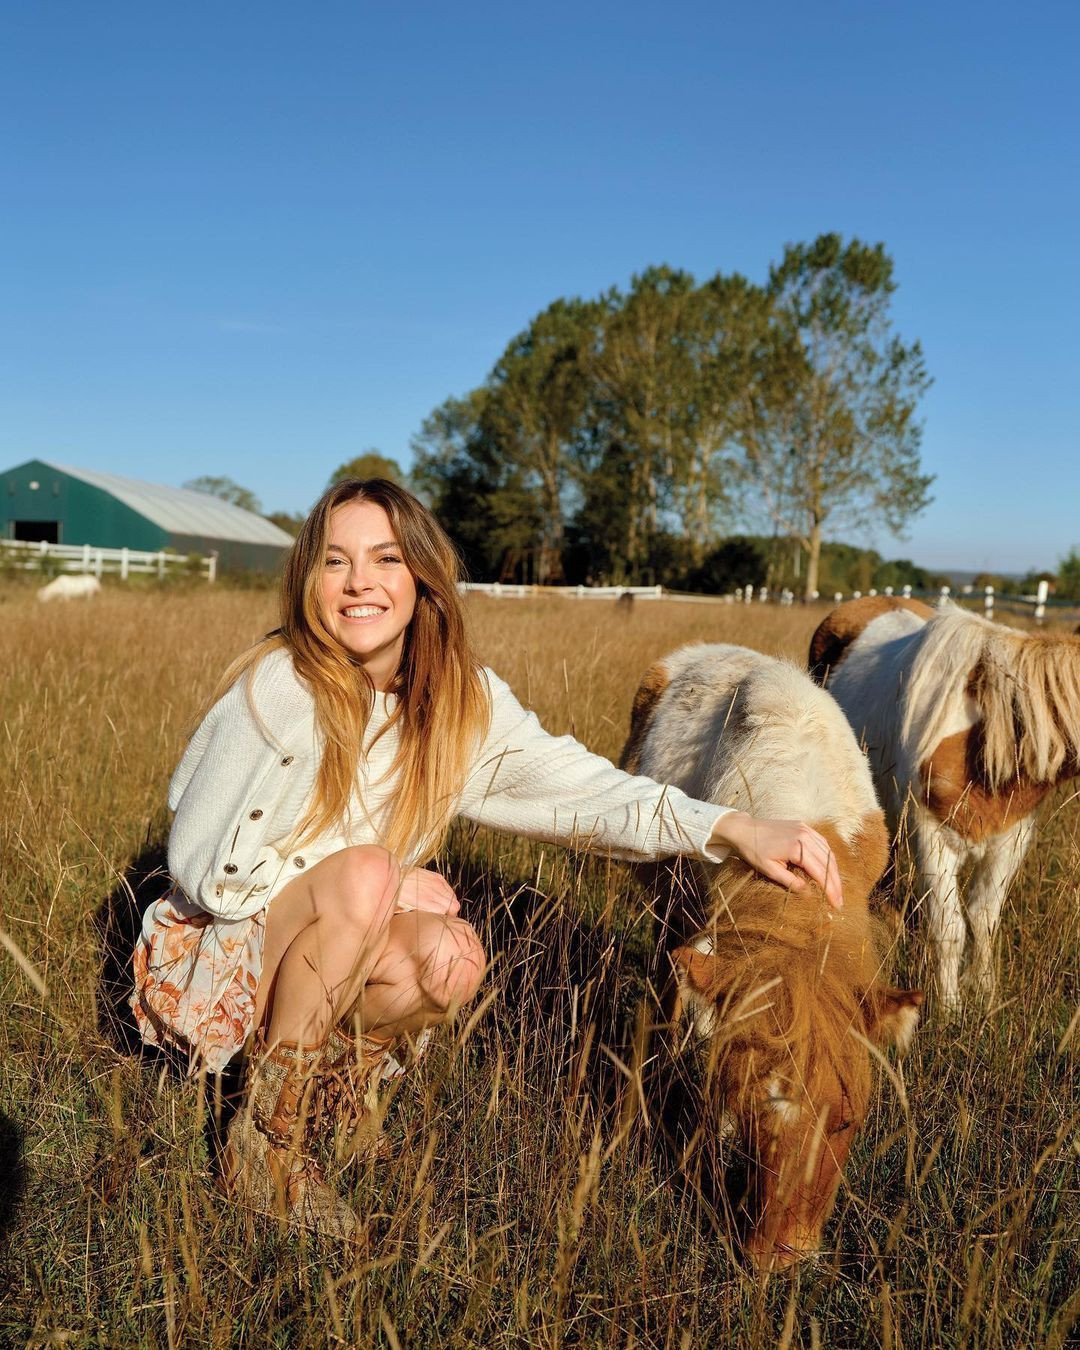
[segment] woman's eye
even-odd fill
[[[380,556],[379,561],[383,563],[396,564],[400,563],[402,560],[398,555],[392,554],[385,554]]]
[[[331,556],[326,558],[325,565],[329,567],[339,564],[344,564],[345,560],[343,558],[336,556]]]

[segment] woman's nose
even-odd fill
[[[355,566],[350,571],[347,580],[347,588],[351,593],[358,594],[371,588],[371,581],[363,567]]]

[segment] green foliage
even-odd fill
[[[1080,552],[1074,547],[1069,550],[1068,555],[1059,562],[1055,592],[1058,597],[1073,600],[1080,599]]]
[[[306,517],[302,514],[276,511],[267,514],[265,518],[295,538]]]
[[[533,548],[542,531],[541,507],[520,466],[501,454],[487,432],[484,416],[487,391],[477,391],[463,399],[449,399],[426,419],[414,441],[413,484],[444,525],[459,550],[468,576],[481,579],[499,578],[505,562]]]
[[[656,265],[633,277],[628,291],[613,288],[594,300],[558,299],[509,343],[482,388],[433,412],[416,439],[416,482],[476,568],[495,577],[528,553],[538,580],[592,576],[629,583],[679,569],[702,568],[726,530],[768,522],[768,535],[799,539],[806,557],[790,569],[808,591],[817,587],[824,527],[878,518],[896,532],[927,503],[930,478],[920,472],[917,400],[929,383],[918,342],[906,346],[891,332],[887,306],[895,285],[885,249],[825,234],[812,244],[789,247],[763,288],[738,275],[718,274],[700,285],[687,271]],[[685,540],[685,565],[670,546],[672,536]],[[769,554],[766,570],[779,575],[784,567]]]
[[[868,246],[856,239],[845,245],[838,234],[824,234],[809,245],[788,245],[780,263],[771,269],[768,290],[774,304],[774,357],[753,389],[754,417],[743,437],[749,468],[773,504],[772,520],[779,533],[800,535],[807,549],[806,593],[819,589],[818,571],[824,527],[879,519],[896,534],[928,503],[932,477],[920,473],[921,426],[915,417],[919,399],[930,383],[918,341],[907,346],[891,330],[887,305],[895,287],[892,262],[881,244]]]
[[[767,584],[768,568],[766,553],[761,541],[737,536],[726,540],[707,554],[701,564],[689,570],[680,589],[702,594],[727,594],[749,584],[756,588]]]
[[[331,475],[327,485],[328,488],[346,480],[355,479],[363,480],[381,478],[400,484],[404,484],[405,476],[397,462],[393,459],[383,455],[373,448],[369,448],[358,456],[338,466]]]
[[[1049,583],[1051,593],[1056,593],[1058,578],[1056,574],[1048,571],[1031,570],[1015,582],[1014,593],[1023,595],[1036,593],[1039,583],[1045,580]]]
[[[182,486],[188,489],[215,496],[252,513],[261,514],[261,506],[257,497],[248,489],[236,483],[230,477],[203,475],[187,482]]]

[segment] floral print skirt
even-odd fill
[[[181,1050],[189,1058],[189,1071],[220,1072],[243,1047],[253,1028],[256,997],[262,969],[265,911],[250,918],[232,921],[216,918],[190,902],[177,886],[147,909],[133,958],[135,987],[131,1005],[144,1042]]]

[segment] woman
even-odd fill
[[[259,1039],[248,1069],[246,1104],[229,1127],[221,1178],[227,1191],[252,1207],[344,1237],[355,1230],[355,1217],[307,1157],[307,1138],[343,1080],[356,1100],[387,1066],[393,1049],[447,1018],[476,993],[485,969],[486,953],[447,882],[419,864],[433,856],[455,815],[524,835],[645,860],[681,854],[719,861],[730,848],[768,876],[796,889],[805,883],[787,865],[797,864],[840,904],[836,867],[824,839],[799,822],[764,822],[621,772],[568,737],[549,737],[493,672],[478,667],[465,634],[454,549],[433,516],[407,491],[384,480],[346,482],[328,490],[307,519],[284,566],[281,627],[229,667],[171,782],[169,800],[175,816],[168,846],[173,890],[147,911],[135,958],[135,1011],[146,1041],[184,1047],[194,1068],[221,1071],[255,1030]],[[339,1029],[347,1018],[358,1032],[355,1041]]]

